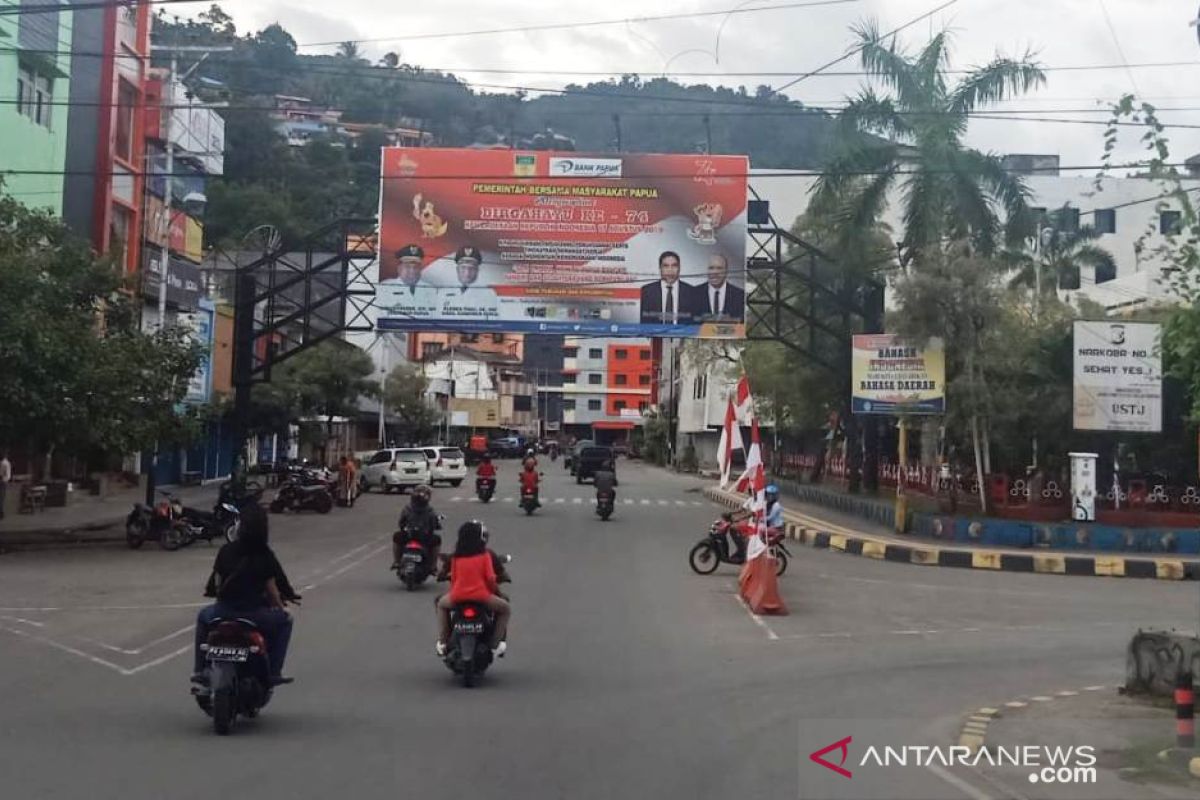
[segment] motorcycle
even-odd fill
[[[406,542],[396,569],[398,577],[404,584],[408,591],[413,591],[427,579],[433,572],[433,565],[428,551],[421,542],[410,538]]]
[[[707,536],[694,546],[689,553],[689,565],[698,574],[704,575],[713,574],[720,564],[742,565],[745,561],[740,555],[729,553],[729,535],[748,536],[754,535],[754,521],[749,519],[735,523],[731,514],[726,513],[713,523]],[[776,575],[781,576],[785,573],[790,555],[784,544],[782,532],[774,532],[768,536],[768,546],[771,556],[776,560]]]
[[[236,540],[240,526],[240,509],[223,494],[211,513],[185,506],[177,496],[165,491],[159,491],[163,498],[152,509],[143,504],[136,504],[126,520],[126,542],[131,549],[139,549],[147,539],[156,539],[164,550],[173,551],[202,539],[210,543],[216,538],[224,538],[228,543]]]
[[[496,478],[477,477],[476,482],[476,488],[477,496],[480,502],[487,503],[492,499],[496,486]]]
[[[270,503],[269,508],[272,513],[279,513],[288,510],[313,510],[323,514],[329,513],[333,506],[333,497],[327,484],[323,482],[309,484],[305,484],[293,477],[280,486],[275,497]]]
[[[193,686],[192,692],[200,708],[212,718],[215,732],[219,735],[229,735],[238,715],[253,719],[271,699],[273,691],[270,675],[270,663],[264,637],[253,623],[245,619],[228,620],[216,619],[202,648],[206,661],[207,686]]]
[[[457,604],[451,611],[451,634],[443,661],[446,666],[460,678],[464,687],[471,688],[492,663],[494,659],[490,645],[495,623],[494,617],[485,605],[471,602]],[[506,569],[500,569],[497,582],[511,582]],[[501,566],[510,562],[512,558],[509,554],[500,559]],[[439,581],[446,580],[446,577],[439,576]]]
[[[522,489],[521,496],[520,507],[524,510],[527,515],[531,515],[540,505],[538,497],[538,491],[535,489]]]
[[[614,511],[615,499],[615,494],[610,491],[599,491],[596,497],[596,511],[602,520],[607,521]]]

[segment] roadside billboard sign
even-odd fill
[[[385,148],[383,152],[379,248],[378,327],[384,329],[720,338],[744,338],[747,158],[742,156],[559,153],[441,148]]]
[[[932,338],[920,347],[893,334],[867,334],[853,336],[852,353],[852,412],[858,414],[900,415],[905,414],[945,414],[945,355],[942,339]]]
[[[1160,347],[1161,326],[1156,323],[1139,323],[1108,321],[1075,321],[1073,334],[1074,360],[1073,427],[1078,430],[1157,433],[1162,431],[1162,365]]]

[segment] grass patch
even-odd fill
[[[1120,774],[1124,779],[1139,784],[1157,783],[1181,786],[1200,783],[1192,778],[1187,770],[1187,765],[1160,760],[1158,754],[1162,751],[1174,746],[1174,738],[1156,738],[1136,742],[1131,747],[1119,750],[1111,750],[1100,753],[1098,759],[1099,765],[1119,770],[1126,770]]]

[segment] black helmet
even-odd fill
[[[412,490],[412,502],[414,505],[421,506],[427,505],[430,501],[432,493],[431,488],[427,485],[422,484],[415,486]]]

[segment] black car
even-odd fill
[[[591,479],[604,462],[608,462],[612,464],[614,474],[615,476],[615,457],[612,449],[604,446],[587,446],[578,452],[574,469],[577,484],[581,484],[586,479]]]

